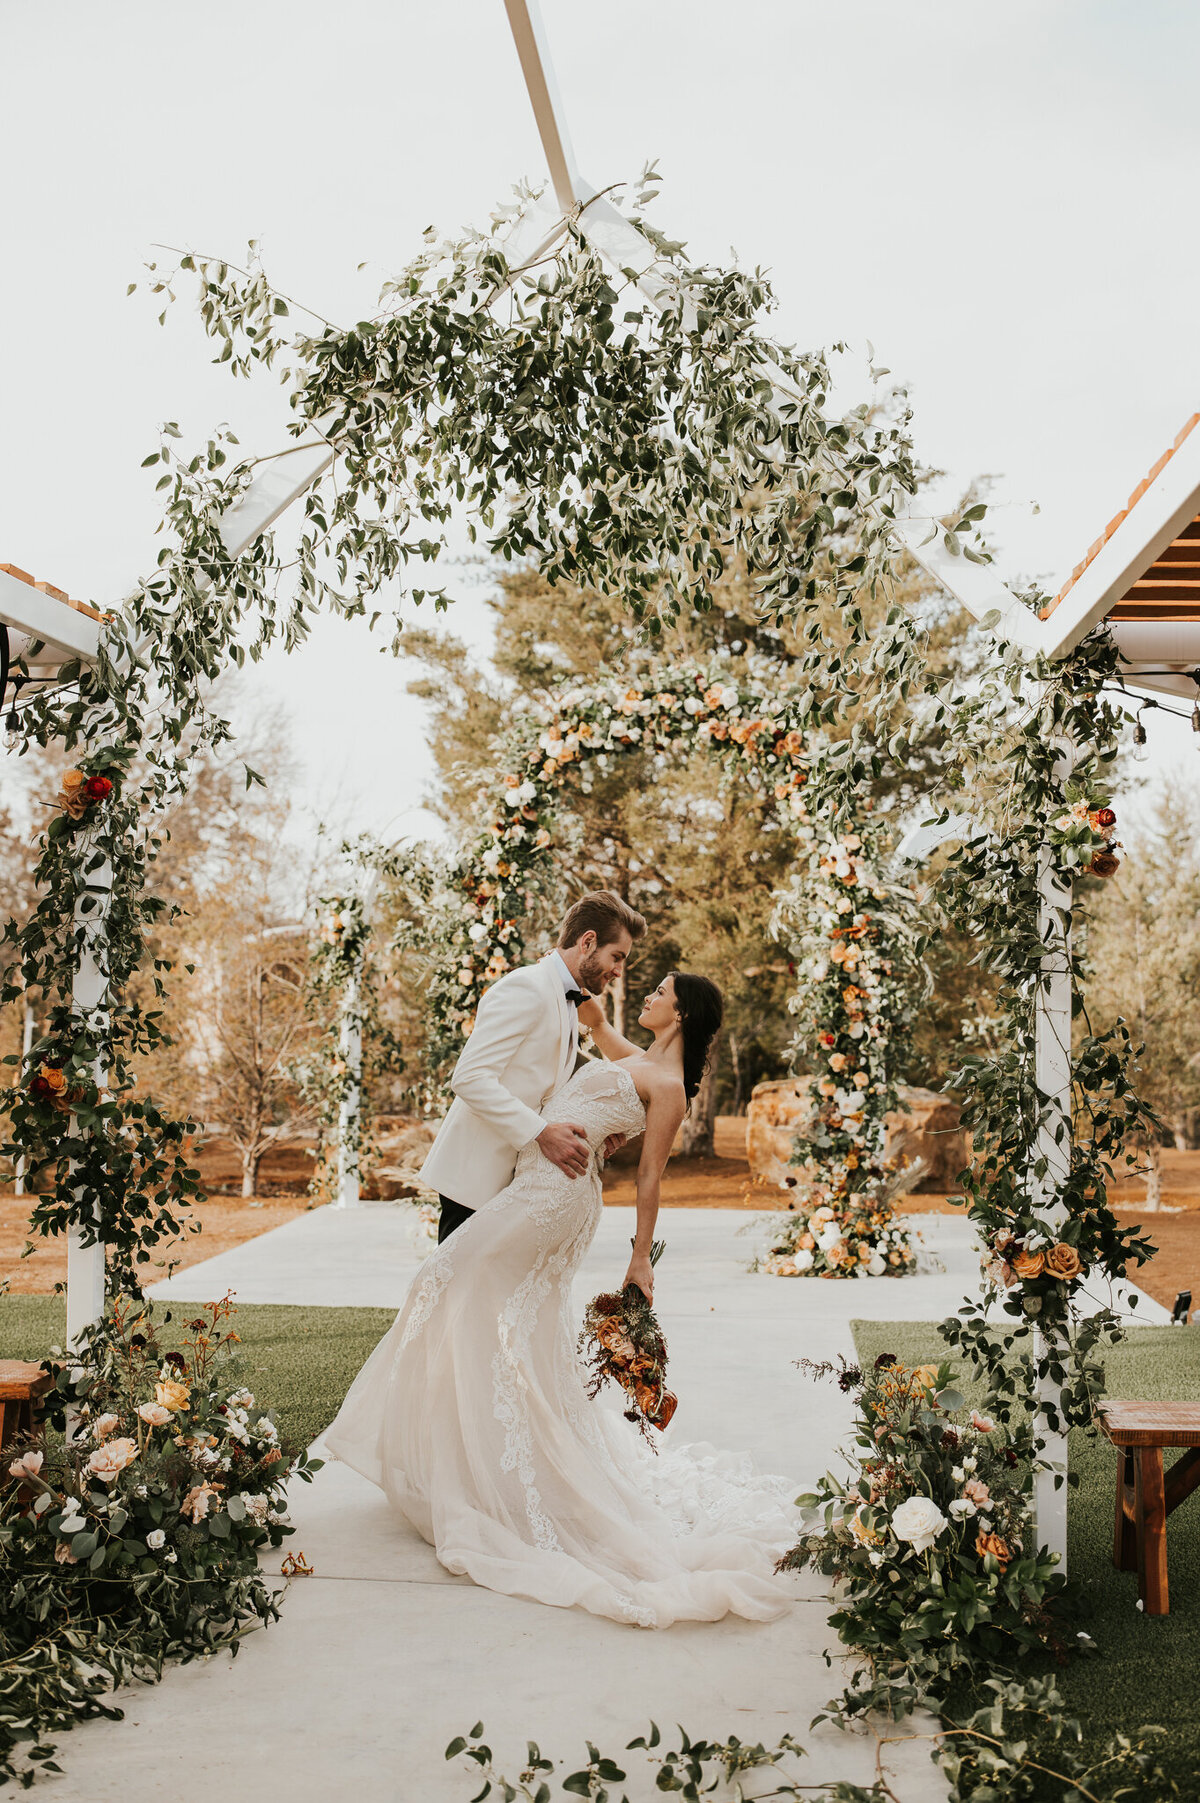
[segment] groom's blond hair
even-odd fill
[[[569,909],[562,922],[558,943],[559,949],[569,949],[588,931],[595,932],[598,945],[609,944],[624,929],[636,943],[646,934],[647,926],[646,919],[611,889],[586,893]]]

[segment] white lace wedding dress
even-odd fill
[[[734,1614],[761,1621],[782,1613],[794,1593],[772,1564],[795,1537],[794,1484],[757,1474],[746,1457],[678,1443],[670,1426],[652,1451],[618,1409],[588,1400],[571,1304],[571,1282],[596,1230],[603,1205],[596,1153],[611,1132],[641,1133],[646,1117],[630,1073],[616,1064],[589,1064],[564,1085],[543,1111],[545,1120],[571,1120],[584,1128],[592,1151],[587,1174],[571,1181],[531,1143],[518,1157],[513,1181],[426,1259],[394,1324],[361,1370],[324,1441],[334,1456],[381,1487],[449,1569],[493,1590],[649,1627]]]

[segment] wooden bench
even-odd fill
[[[1101,1424],[1118,1452],[1114,1526],[1113,1562],[1117,1569],[1138,1571],[1139,1593],[1146,1614],[1163,1615],[1169,1612],[1166,1517],[1200,1485],[1200,1403],[1104,1400],[1098,1407]],[[1163,1449],[1175,1447],[1188,1448],[1164,1475]]]
[[[37,1431],[40,1419],[40,1399],[52,1386],[52,1379],[38,1364],[13,1360],[0,1360],[0,1454],[19,1436],[31,1436]],[[0,1469],[0,1483],[7,1478],[7,1462]]]

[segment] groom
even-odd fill
[[[560,930],[557,949],[541,961],[505,974],[482,997],[472,1032],[451,1077],[454,1100],[419,1175],[442,1198],[439,1245],[477,1209],[511,1183],[518,1152],[535,1139],[545,1157],[573,1179],[587,1169],[588,1143],[581,1127],[563,1122],[544,1125],[538,1111],[574,1071],[578,1045],[577,1006],[590,996],[599,996],[622,971],[633,945],[647,931],[644,918],[610,890],[587,893],[567,911]]]

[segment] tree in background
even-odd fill
[[[1119,871],[1101,885],[1091,901],[1087,931],[1089,975],[1085,996],[1092,1030],[1101,1031],[1123,1018],[1143,1047],[1139,1059],[1138,1086],[1181,1151],[1195,1144],[1197,1110],[1200,1106],[1200,789],[1177,779],[1168,782],[1138,807],[1141,822],[1134,828],[1121,828],[1125,851]],[[1147,1203],[1155,1206],[1161,1197],[1160,1141],[1146,1139]],[[1135,811],[1128,801],[1120,814]]]

